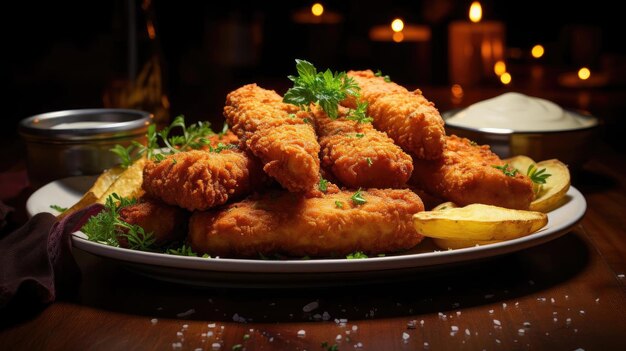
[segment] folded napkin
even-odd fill
[[[72,233],[80,229],[89,218],[102,210],[103,206],[99,204],[95,204],[76,212],[58,221],[56,217],[49,213],[40,213],[34,216],[22,227],[0,238],[0,309],[8,305],[11,301],[19,296],[22,302],[45,304],[55,301],[57,297],[74,290],[80,284],[80,271],[72,255],[70,238]]]

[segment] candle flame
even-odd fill
[[[544,48],[542,45],[538,44],[534,46],[533,47],[531,50],[531,55],[535,58],[539,58],[543,56],[544,54]]]
[[[397,18],[392,21],[391,26],[392,30],[397,33],[402,31],[404,27],[404,23],[401,18]]]
[[[588,79],[589,78],[591,74],[590,70],[586,67],[582,67],[578,72],[578,75],[579,79],[584,80]]]
[[[476,23],[480,21],[482,17],[482,8],[480,2],[476,1],[473,1],[471,5],[469,11],[469,18],[472,22]]]
[[[506,65],[504,61],[497,61],[494,65],[494,71],[497,76],[502,76],[506,71]]]
[[[316,3],[312,5],[311,10],[312,14],[315,16],[320,16],[323,14],[324,10],[324,8],[322,4],[320,3]]]
[[[510,74],[511,73],[505,72],[500,77],[501,82],[505,85],[511,84],[512,78]]]

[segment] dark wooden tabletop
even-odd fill
[[[588,206],[584,219],[568,233],[544,244],[512,253],[483,260],[411,273],[373,284],[365,278],[345,286],[325,286],[321,280],[318,287],[260,288],[196,287],[159,281],[133,273],[117,263],[76,249],[74,254],[82,270],[82,282],[76,295],[56,302],[44,308],[0,310],[0,349],[9,350],[376,350],[625,350],[626,344],[626,163],[622,154],[602,143],[593,159],[573,175],[573,185],[584,194]]]

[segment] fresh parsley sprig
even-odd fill
[[[389,76],[390,75],[383,75],[382,71],[381,70],[377,70],[377,72],[375,74],[376,77],[383,77],[384,81],[388,83],[392,82]]]
[[[151,232],[146,233],[144,229],[137,225],[130,224],[120,219],[119,211],[125,207],[136,203],[136,199],[121,198],[118,194],[114,193],[106,199],[104,209],[100,213],[90,218],[85,225],[81,228],[82,232],[86,234],[89,240],[104,243],[111,246],[119,247],[119,237],[126,237],[130,249],[145,251],[152,251],[156,239]]]
[[[505,163],[505,164],[501,166],[494,165],[491,167],[498,169],[502,171],[506,176],[513,177],[519,172],[518,170],[507,163]]]
[[[546,168],[539,169],[535,164],[530,164],[527,170],[527,175],[533,183],[533,190],[535,194],[539,194],[543,188],[543,185],[545,185],[547,180],[552,174],[546,173]]]
[[[323,72],[318,72],[313,64],[305,60],[296,59],[296,68],[298,76],[288,76],[289,79],[294,82],[294,86],[287,91],[284,96],[283,101],[307,109],[311,103],[318,104],[328,115],[331,119],[336,119],[339,114],[339,103],[349,96],[359,97],[359,88],[355,81],[344,72],[333,72],[329,69]],[[347,117],[352,117],[352,119],[365,123],[369,119],[364,115],[367,108],[367,103],[360,103],[356,109],[350,111]]]
[[[352,202],[357,205],[361,205],[366,203],[367,202],[363,196],[361,188],[359,188],[351,197]]]

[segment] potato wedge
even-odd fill
[[[542,212],[546,213],[558,207],[569,189],[571,182],[571,177],[568,167],[557,159],[552,159],[543,161],[536,164],[538,169],[546,169],[545,173],[551,175],[541,187],[536,195],[535,199],[530,203],[530,210]]]
[[[529,168],[529,166],[536,163],[533,159],[527,156],[523,155],[520,155],[509,158],[502,160],[507,163],[511,166],[515,168],[522,174],[526,175]]]
[[[433,242],[440,248],[445,250],[452,249],[457,249],[471,247],[480,246],[500,242],[503,240],[495,240],[489,241],[475,240],[453,239],[432,238]]]
[[[135,162],[121,173],[119,176],[97,200],[98,203],[105,204],[108,197],[114,193],[115,193],[121,197],[140,197],[143,193],[142,185],[143,179],[143,170],[147,160],[146,158],[141,158]]]
[[[459,206],[453,202],[444,202],[436,206],[431,210],[434,211],[445,210],[447,209],[456,208]]]
[[[516,210],[481,204],[472,204],[467,206],[440,211],[425,211],[414,214],[413,219],[414,226],[419,234],[429,237],[448,239],[479,240],[483,241],[498,240],[507,240],[528,235],[535,232],[547,224],[548,220],[546,213],[532,211]]]
[[[123,167],[118,166],[106,170],[99,176],[89,190],[82,196],[80,200],[67,210],[57,216],[57,219],[61,220],[65,217],[98,201],[98,200],[106,191],[110,186],[124,171]]]

